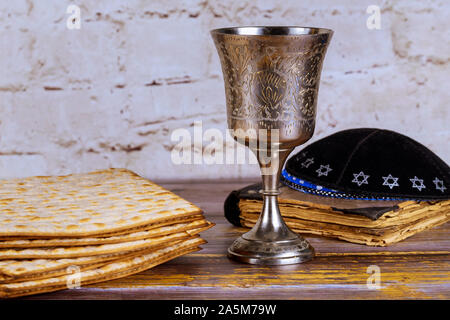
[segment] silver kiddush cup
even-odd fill
[[[322,65],[333,31],[320,28],[269,26],[267,27],[241,27],[217,29],[210,31],[221,61],[225,87],[228,127],[235,140],[246,145],[253,151],[260,165],[263,185],[261,192],[263,197],[263,209],[254,227],[235,241],[228,249],[228,256],[232,259],[245,263],[269,265],[279,265],[300,263],[313,259],[314,251],[310,243],[289,229],[280,214],[277,197],[279,193],[279,176],[286,158],[295,147],[304,143],[312,137],[315,127],[316,105]]]

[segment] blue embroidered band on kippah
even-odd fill
[[[283,168],[282,175],[286,180],[287,180],[297,185],[311,189],[319,191],[329,192],[338,193],[338,191],[336,190],[326,188],[319,185],[316,185],[312,183],[306,181],[293,176],[290,174],[284,169]]]
[[[305,193],[328,197],[343,199],[356,200],[370,200],[374,201],[383,200],[387,201],[398,200],[410,200],[406,198],[384,197],[374,197],[360,196],[353,194],[342,193],[336,190],[323,187],[293,176],[284,169],[282,171],[282,182],[286,185],[291,188]]]

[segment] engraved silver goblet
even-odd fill
[[[314,250],[308,242],[287,227],[280,213],[277,198],[280,172],[288,155],[295,147],[304,143],[312,137],[315,126],[316,103],[323,60],[333,31],[320,28],[269,26],[267,27],[240,27],[216,29],[211,32],[221,63],[225,86],[228,126],[235,140],[246,145],[255,153],[261,169],[262,183],[263,209],[255,226],[236,240],[228,249],[228,256],[232,259],[251,264],[280,265],[305,262],[313,258]]]

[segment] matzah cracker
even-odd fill
[[[92,237],[107,237],[125,235],[134,232],[146,231],[150,230],[164,226],[168,226],[177,223],[191,222],[204,219],[202,213],[193,215],[171,219],[152,224],[140,226],[132,228],[114,232],[106,233],[99,235],[92,235]]]
[[[215,224],[211,222],[207,221],[206,225],[197,227],[198,228],[186,230],[186,234],[187,233],[191,235],[195,235],[202,232],[207,230],[213,227]]]
[[[11,277],[0,281],[0,284],[17,283],[28,281],[32,281],[39,280],[66,275],[72,266],[67,267],[69,268],[55,270],[44,273],[40,273],[34,274],[28,276],[16,278]],[[77,270],[82,271],[98,268],[108,263],[108,261],[104,261],[106,262],[102,262],[80,266],[80,267],[76,266]]]
[[[0,180],[0,237],[19,236],[37,236],[70,237],[98,235],[125,230],[136,227],[164,221],[173,218],[187,216],[202,213],[198,207],[156,184],[145,179],[126,169],[110,169],[84,174],[75,174],[63,176],[35,177],[6,180]]]
[[[89,257],[92,261],[86,264],[84,260],[82,264],[77,264],[76,261],[63,267],[50,270],[45,270],[45,267],[39,273],[37,269],[32,270],[32,273],[22,274],[19,276],[0,276],[0,284],[10,283],[14,283],[51,278],[67,274],[69,269],[75,266],[81,271],[97,268],[113,261],[117,262],[123,260],[153,252],[160,249],[176,244],[188,239],[192,239],[195,238],[191,236],[184,239],[172,241],[152,247],[153,248],[134,251],[126,252],[127,254],[111,255],[106,259],[97,259],[98,256]],[[74,259],[64,259],[67,260],[77,260],[76,258]],[[15,260],[16,262],[20,262],[22,260]]]
[[[206,242],[200,238],[185,240],[181,243],[138,257],[132,258],[118,262],[113,262],[98,268],[80,272],[81,286],[85,285],[119,278],[136,273],[140,272],[172,259],[190,252],[198,250],[198,246]],[[73,274],[40,280],[17,283],[5,284],[0,284],[0,298],[8,298],[67,289],[73,278]]]
[[[46,239],[24,240],[12,240],[0,241],[0,248],[26,248],[49,247],[78,246],[82,246],[117,243],[133,241],[157,237],[171,234],[205,227],[209,227],[209,223],[203,219],[187,223],[183,223],[171,225],[123,235],[109,237],[83,238],[60,238]]]
[[[204,219],[203,215],[199,214],[192,215],[183,217],[179,217],[145,225],[136,227],[114,232],[110,232],[98,235],[80,236],[69,237],[47,236],[40,236],[36,235],[32,236],[20,236],[0,237],[0,241],[25,240],[38,240],[61,239],[79,239],[95,237],[102,237],[100,238],[108,237],[126,235],[132,233],[144,231],[148,231],[159,228],[164,226],[168,226],[180,223],[192,222]]]
[[[148,249],[141,250],[137,250],[120,252],[112,254],[108,254],[95,256],[74,258],[52,259],[13,260],[0,260],[0,281],[9,281],[14,278],[21,278],[49,272],[68,267],[66,266],[74,265],[83,266],[107,261],[114,260],[132,255],[140,254],[144,251],[148,251]],[[195,235],[213,226],[215,224],[209,222],[207,226],[195,229],[193,229],[183,232],[185,233],[186,239]],[[165,242],[160,244],[160,246],[168,246],[171,242]],[[152,246],[150,250],[154,250],[156,246]]]
[[[18,249],[0,249],[0,260],[13,259],[35,259],[48,258],[52,259],[69,258],[93,256],[128,251],[143,249],[158,245],[159,244],[179,239],[186,237],[186,232],[182,232],[164,236],[127,242],[92,246],[66,247]]]
[[[72,265],[76,265],[82,267],[86,265],[97,263],[105,262],[135,255],[149,250],[147,249],[121,252],[96,256],[72,258],[54,259],[43,259],[21,260],[0,260],[0,281],[8,281],[12,278],[19,278],[29,276],[36,274],[51,272],[53,271],[62,269]]]

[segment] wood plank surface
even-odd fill
[[[316,236],[304,235],[314,247],[317,255],[315,259],[305,264],[274,267],[266,267],[242,264],[231,261],[226,256],[226,248],[246,229],[234,227],[223,218],[223,203],[229,192],[250,183],[164,183],[165,187],[201,207],[209,220],[218,224],[213,228],[201,234],[207,242],[201,251],[181,257],[141,273],[120,279],[96,284],[85,287],[29,297],[26,299],[283,299],[450,299],[450,223],[416,235],[399,243],[386,247],[370,247]],[[381,277],[380,288],[367,286],[369,268],[379,268]]]

